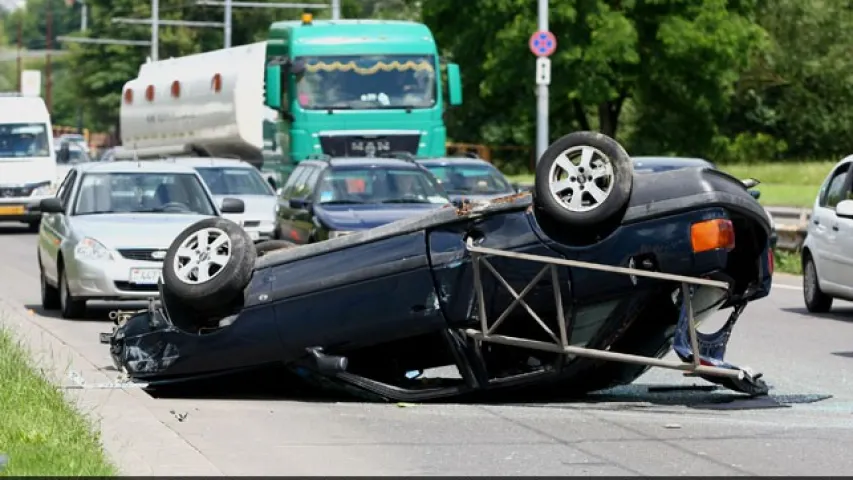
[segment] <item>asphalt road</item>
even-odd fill
[[[122,391],[93,389],[79,393],[96,405],[113,451],[128,474],[327,475],[844,475],[853,469],[853,374],[853,304],[839,302],[830,316],[806,315],[796,279],[780,277],[770,297],[750,306],[736,327],[727,360],[760,370],[773,388],[768,399],[718,403],[727,391],[647,392],[650,385],[709,385],[672,371],[653,370],[634,385],[597,396],[587,402],[510,405],[469,405],[451,404],[407,406],[350,402],[320,402],[289,398],[263,399],[153,399],[139,389],[133,394],[141,400],[131,402]],[[89,321],[68,321],[40,311],[34,235],[0,225],[0,296],[4,308],[21,318],[22,306],[34,310],[19,325],[55,338],[83,356],[106,375],[114,379],[106,346],[98,344],[98,333],[110,329],[105,309],[94,313]]]

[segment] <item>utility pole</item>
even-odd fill
[[[341,17],[341,7],[340,0],[332,0],[332,19],[335,20],[339,20]]]
[[[158,61],[159,45],[159,0],[151,0],[151,52],[150,57],[152,61]]]
[[[22,19],[23,15],[19,12],[17,27],[17,88],[18,92],[21,92],[22,86],[21,82],[22,68],[22,47],[23,49],[22,40]]]
[[[45,3],[46,5],[46,53],[45,74],[46,78],[45,89],[45,99],[47,108],[49,113],[52,113],[52,92],[51,57],[50,52],[52,48],[52,42],[53,30],[52,26],[53,18],[51,4],[50,0]]]
[[[550,71],[550,63],[548,63],[548,81],[538,81],[537,90],[537,113],[536,156],[536,164],[538,164],[539,160],[548,146],[549,130],[549,95]],[[548,7],[548,0],[538,0],[538,32],[548,32],[549,28]]]
[[[225,0],[224,9],[224,48],[231,48],[232,26],[232,0]]]
[[[86,0],[80,0],[81,8],[81,28],[80,26],[81,31],[85,31],[87,28],[87,5]]]

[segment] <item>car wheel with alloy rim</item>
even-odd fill
[[[66,269],[62,269],[60,273],[60,280],[59,285],[61,314],[63,318],[70,319],[78,319],[84,317],[86,310],[86,301],[76,298],[71,294],[68,283]]]
[[[804,300],[808,311],[814,313],[825,313],[829,311],[832,305],[833,298],[827,295],[820,289],[818,277],[815,264],[810,254],[806,254],[803,261],[804,265],[803,284]]]

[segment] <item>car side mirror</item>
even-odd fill
[[[849,218],[853,218],[853,200],[843,200],[836,205],[836,215],[840,217]]]
[[[53,198],[49,198],[43,199],[39,202],[39,210],[43,213],[64,213],[64,208],[59,198],[51,197]]]
[[[239,199],[233,198],[224,198],[220,210],[224,214],[239,214],[245,212],[245,205],[243,201]]]
[[[306,198],[291,198],[289,201],[290,208],[301,210],[311,210],[311,201]]]

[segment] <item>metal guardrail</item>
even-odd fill
[[[777,249],[787,251],[798,251],[802,248],[806,235],[811,213],[810,209],[791,207],[777,207],[769,206],[765,209],[772,215],[774,222],[778,237],[777,244]]]

